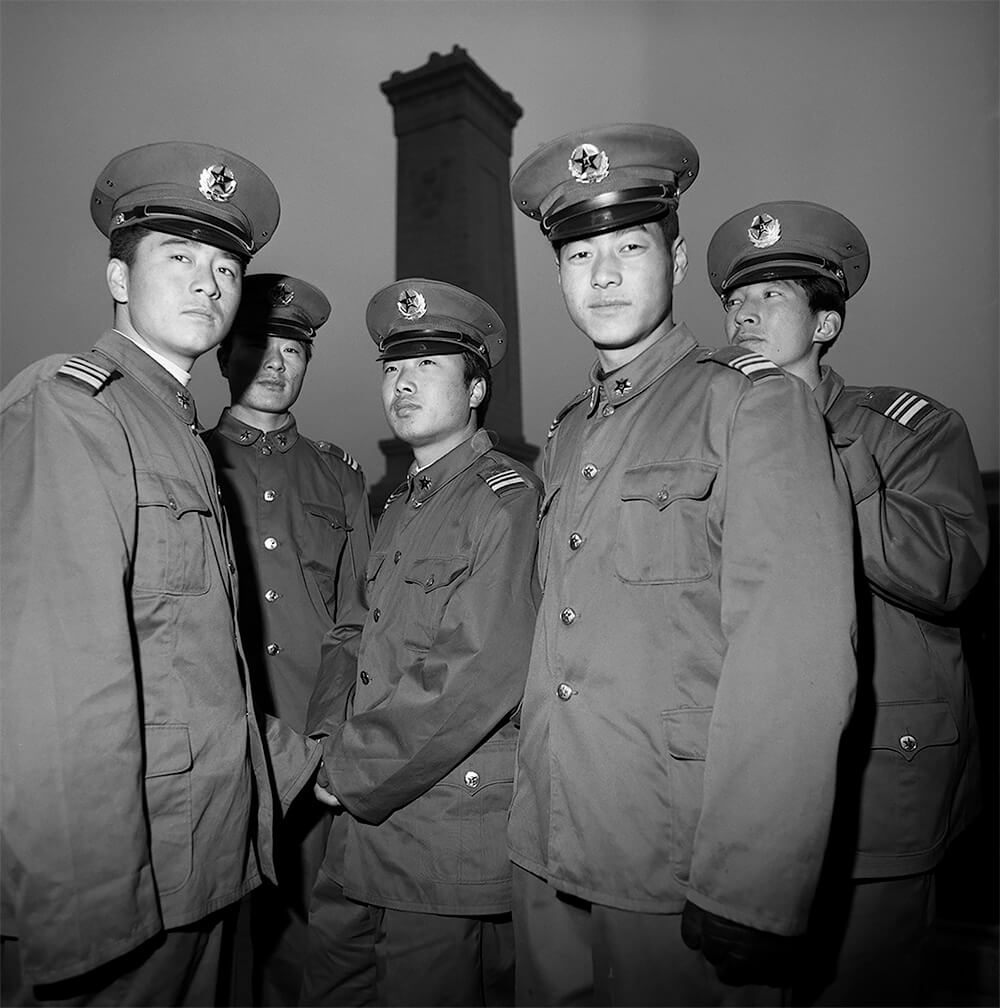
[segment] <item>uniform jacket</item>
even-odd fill
[[[851,832],[841,839],[856,849],[854,872],[858,877],[893,876],[929,870],[941,859],[949,840],[971,820],[979,806],[978,752],[972,695],[954,612],[974,587],[986,562],[988,534],[981,478],[964,422],[957,413],[920,394],[901,389],[846,387],[838,373],[825,366],[815,392],[851,484],[864,574],[859,595],[859,699],[845,749],[843,827]]]
[[[197,433],[194,402],[184,388],[154,360],[118,333],[109,332],[82,358],[49,357],[20,373],[3,392],[3,560],[2,833],[3,931],[19,936],[24,971],[35,984],[72,977],[122,954],[161,930],[188,924],[234,901],[258,883],[261,868],[271,874],[271,790],[261,738],[244,682],[235,618],[234,565],[210,457]]]
[[[679,913],[687,895],[704,909],[776,934],[804,931],[826,843],[833,805],[838,745],[852,706],[855,679],[850,498],[810,390],[765,360],[731,348],[704,352],[681,324],[639,356],[607,377],[595,368],[592,389],[570,404],[553,426],[544,457],[544,501],[540,517],[539,568],[543,591],[523,706],[510,840],[513,861],[562,891],[608,906],[640,912]],[[746,374],[726,364],[747,356]]]
[[[294,419],[278,431],[267,433],[238,421],[226,409],[215,428],[204,435],[213,459],[233,533],[240,587],[240,624],[258,707],[276,715],[297,731],[303,731],[309,699],[316,684],[323,635],[334,625],[366,564],[373,529],[364,480],[356,461],[330,442],[309,440],[298,433]]]
[[[487,914],[509,911],[510,873],[504,829],[511,796],[516,731],[509,719],[522,696],[535,613],[534,568],[538,480],[529,470],[498,452],[486,430],[408,479],[390,498],[377,529],[367,567],[362,606],[367,611],[362,634],[348,637],[338,628],[326,639],[323,678],[310,706],[309,732],[324,740],[324,761],[331,784],[349,813],[342,876],[331,845],[323,869],[343,883],[347,896],[381,906],[443,914]],[[347,720],[343,720],[345,687],[354,687]]]

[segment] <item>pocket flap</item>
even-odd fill
[[[166,725],[148,724],[144,726],[146,753],[146,766],[145,777],[150,778],[185,772],[191,768],[193,762],[188,727],[182,724]]]
[[[166,509],[177,518],[189,512],[211,513],[210,509],[194,484],[181,478],[148,471],[136,471],[136,480],[137,502],[138,506],[158,506]]]
[[[459,786],[470,792],[478,790],[490,784],[513,783],[516,741],[516,737],[492,738],[470,755],[442,779],[441,783],[445,785]]]
[[[406,583],[421,586],[425,592],[430,592],[450,584],[468,567],[468,559],[463,556],[453,556],[451,557],[432,557],[419,559],[413,562],[404,577]]]
[[[306,513],[323,521],[332,527],[349,531],[353,530],[347,524],[345,512],[338,506],[320,502],[303,502],[302,506]]]
[[[681,708],[662,712],[662,718],[668,752],[676,758],[705,760],[707,753],[707,744],[713,708]]]
[[[717,474],[718,467],[713,464],[693,459],[658,462],[626,470],[623,475],[621,497],[622,501],[639,500],[648,501],[661,510],[673,501],[679,499],[703,499],[708,496]]]
[[[382,553],[374,553],[369,556],[366,565],[365,579],[369,582],[375,580],[382,565],[384,563],[386,554]]]
[[[958,740],[958,729],[947,700],[910,702],[881,704],[877,706],[871,748],[892,750],[908,761],[913,760],[920,750],[928,747],[953,744]]]

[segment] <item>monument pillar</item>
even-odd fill
[[[492,370],[493,394],[484,425],[498,434],[502,451],[532,466],[540,449],[525,442],[522,421],[518,313],[513,238],[513,209],[509,193],[511,133],[523,110],[457,45],[445,56],[433,52],[423,66],[408,72],[395,72],[379,86],[392,106],[397,144],[396,277],[417,276],[454,283],[484,298],[499,314],[507,327],[507,351],[504,360]],[[387,463],[386,477],[372,488],[373,504],[378,507],[405,477],[411,454],[409,446],[394,438],[379,441]]]

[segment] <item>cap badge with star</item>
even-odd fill
[[[396,303],[399,314],[408,320],[420,319],[426,312],[426,300],[420,292],[410,288],[401,290]]]
[[[574,149],[568,163],[568,169],[573,178],[579,183],[586,184],[601,182],[607,177],[609,170],[609,160],[605,151],[599,149],[593,145],[585,143],[578,146]]]
[[[545,143],[523,161],[511,179],[511,193],[517,209],[538,222],[545,237],[554,242],[591,236],[660,219],[676,210],[679,196],[696,178],[699,166],[698,154],[692,143],[680,132],[653,124],[620,123],[590,127]]]
[[[138,147],[114,157],[96,179],[91,199],[91,215],[99,230],[108,237],[120,228],[138,225],[147,229],[193,239],[234,253],[247,261],[272,238],[280,216],[280,202],[272,181],[257,165],[234,152],[203,143],[168,141]]]
[[[774,201],[748,208],[733,216],[717,229],[709,244],[707,255],[709,278],[714,289],[723,298],[736,288],[773,280],[821,276],[837,282],[846,298],[853,296],[866,280],[870,266],[869,250],[863,234],[847,217],[826,206],[804,201]]]
[[[477,356],[489,367],[495,367],[506,353],[506,328],[500,317],[485,300],[453,284],[419,277],[412,277],[399,280],[380,289],[370,299],[366,313],[366,326],[379,351],[378,360],[398,360],[419,356],[450,355],[469,352]]]
[[[270,292],[270,299],[273,306],[287,306],[295,299],[295,292],[283,281],[275,285]]]
[[[780,239],[781,233],[780,221],[766,212],[756,215],[747,231],[750,242],[757,248],[767,248],[774,244]]]

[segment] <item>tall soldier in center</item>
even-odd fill
[[[240,627],[258,705],[300,733],[304,729],[307,706],[317,678],[322,638],[343,614],[344,603],[367,560],[372,531],[370,511],[362,473],[350,455],[328,441],[314,441],[300,434],[290,411],[302,390],[317,330],[327,321],[331,306],[321,290],[300,279],[282,274],[258,274],[244,277],[242,299],[231,330],[216,353],[231,390],[231,404],[206,436],[231,524],[240,581]],[[277,888],[268,885],[252,893],[249,904],[253,953],[252,990],[244,991],[256,1006],[297,1004],[306,940],[309,896],[325,847],[332,815],[307,796],[294,804],[282,823],[276,846]],[[236,977],[237,992],[246,978]]]
[[[310,906],[310,947],[302,1001],[307,1004],[456,1005],[511,1004],[513,996],[513,939],[510,913],[511,885],[505,828],[512,790],[516,728],[511,718],[523,692],[537,599],[534,570],[539,482],[528,469],[499,452],[480,421],[490,395],[490,371],[507,349],[504,324],[488,303],[448,283],[409,277],[374,294],[366,318],[382,362],[382,402],[392,431],[413,448],[414,460],[406,480],[390,497],[378,525],[359,603],[361,619],[350,614],[325,640],[322,678],[310,704],[308,733],[324,742],[317,797],[345,808],[346,846],[335,826]]]
[[[597,350],[588,388],[556,416],[544,455],[539,550],[542,596],[523,706],[510,829],[519,1004],[670,1005],[777,1002],[773,986],[783,985],[813,898],[831,820],[838,748],[856,684],[850,496],[809,389],[763,358],[732,348],[705,351],[673,316],[673,291],[689,263],[677,219],[678,198],[697,176],[698,152],[683,134],[655,125],[620,124],[583,130],[543,145],[520,166],[511,183],[516,206],[537,221],[556,253],[559,280],[569,316]]]

